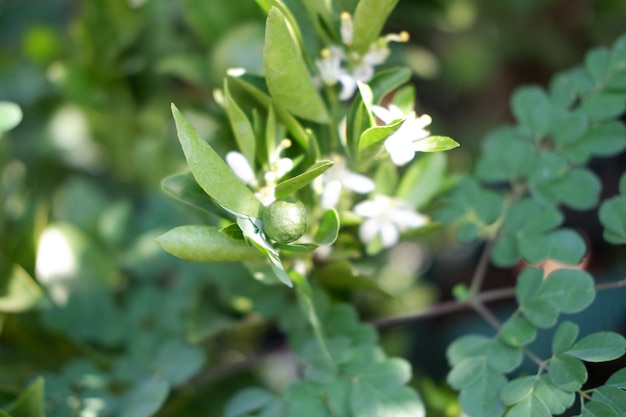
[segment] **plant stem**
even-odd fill
[[[487,241],[473,275],[472,278],[469,290],[469,300],[476,298],[481,288],[484,281],[489,263],[490,256],[495,240],[496,239],[491,239]]]

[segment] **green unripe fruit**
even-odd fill
[[[273,240],[281,244],[293,242],[302,236],[306,227],[306,210],[302,202],[292,197],[283,197],[273,202],[264,212],[262,216],[263,226],[266,235]]]

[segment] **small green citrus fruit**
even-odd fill
[[[273,202],[264,212],[262,216],[263,226],[266,235],[273,240],[281,244],[293,242],[302,236],[306,227],[306,210],[302,202],[292,197],[283,197]]]

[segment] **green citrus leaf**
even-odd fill
[[[267,85],[273,99],[279,107],[286,109],[295,116],[320,123],[328,122],[328,115],[324,104],[314,84],[307,68],[299,46],[293,34],[294,29],[283,13],[277,7],[272,7],[269,11],[266,24],[266,31],[264,51],[264,68]]]
[[[234,220],[234,216],[225,210],[210,197],[206,193],[198,184],[191,173],[176,174],[169,176],[162,180],[161,185],[164,192],[175,199],[191,206],[216,215],[223,218]]]
[[[395,90],[405,83],[408,82],[413,74],[409,68],[405,67],[400,67],[396,68],[391,68],[378,71],[368,84],[372,90],[373,96],[373,104],[379,103],[382,98],[387,94]],[[395,98],[398,93],[395,93],[394,98],[395,103]]]
[[[275,192],[277,198],[278,198],[290,195],[296,192],[309,184],[316,178],[335,164],[331,161],[319,161],[302,173],[281,182],[277,186]]]
[[[11,271],[0,285],[0,312],[13,313],[23,312],[33,308],[43,298],[44,294],[41,288],[34,279],[30,276],[26,270],[19,265],[16,264],[12,266]]]
[[[369,148],[375,145],[379,145],[383,141],[390,135],[396,131],[400,128],[404,121],[405,120],[398,120],[388,125],[382,126],[374,126],[367,129],[361,134],[358,144],[358,152],[364,152]]]
[[[205,192],[225,208],[240,213],[254,217],[259,217],[263,206],[250,190],[231,170],[210,145],[203,141],[197,132],[177,108],[172,103],[172,111],[175,120],[179,138],[189,167],[195,179]]]
[[[404,174],[396,192],[397,197],[419,210],[426,206],[440,191],[442,187],[446,171],[447,161],[446,155],[442,153],[429,153],[413,161]]]
[[[20,393],[16,399],[3,408],[12,417],[45,417],[44,384],[44,379],[38,376],[26,389]]]
[[[418,141],[418,150],[421,152],[441,152],[450,150],[460,146],[460,144],[451,138],[443,136],[429,136],[425,138]]]
[[[621,357],[624,353],[626,349],[626,340],[622,335],[612,332],[605,331],[588,335],[577,342],[565,352],[570,355],[588,362],[600,362],[609,361]]]
[[[332,245],[337,239],[340,227],[339,215],[335,209],[329,209],[324,212],[318,222],[318,228],[315,234],[315,242],[320,245]]]
[[[353,41],[352,48],[361,55],[366,53],[373,42],[377,40],[386,21],[394,7],[398,2],[398,0],[360,0],[354,13],[353,22]]]
[[[239,149],[251,166],[254,167],[255,161],[256,139],[252,125],[244,112],[231,95],[229,89],[228,78],[224,78],[225,105],[227,114],[230,122],[231,128],[233,132]]]
[[[194,226],[190,225],[175,228],[157,238],[157,243],[165,250],[173,255],[186,260],[202,262],[237,262],[255,258],[262,256],[262,253],[254,247],[241,240],[234,239],[221,231],[216,227],[210,226]]]

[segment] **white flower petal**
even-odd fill
[[[383,247],[387,248],[393,246],[398,242],[399,238],[399,232],[395,226],[391,221],[383,222],[380,226],[380,233],[382,241]]]
[[[374,239],[379,232],[380,228],[380,224],[377,219],[369,219],[364,221],[359,228],[359,236],[362,242],[368,243]]]
[[[324,185],[324,189],[322,194],[321,205],[323,209],[329,209],[335,207],[338,203],[342,187],[341,181],[337,180],[333,180]]]
[[[357,88],[356,79],[350,75],[344,73],[339,77],[339,81],[342,87],[339,97],[340,100],[343,101],[349,100],[354,94]]]
[[[227,153],[225,158],[227,163],[236,176],[244,182],[244,183],[252,185],[256,183],[255,175],[249,163],[243,154],[235,151],[232,151]]]
[[[348,189],[357,193],[362,194],[366,194],[374,191],[375,187],[375,183],[368,177],[364,175],[354,173],[347,171],[342,177],[341,181],[343,185]]]
[[[370,81],[374,75],[374,69],[372,65],[362,64],[355,68],[352,72],[353,78],[359,81],[366,82]]]
[[[406,209],[396,209],[392,211],[391,217],[395,224],[399,226],[400,230],[412,229],[417,228],[423,226],[428,223],[428,218],[425,216],[412,210]]]
[[[353,211],[359,216],[369,218],[373,218],[379,216],[387,207],[380,199],[376,199],[374,200],[366,200],[361,202],[354,206]]]

